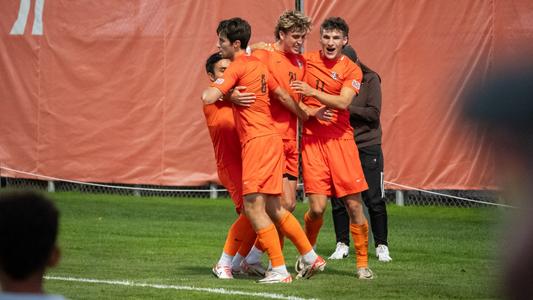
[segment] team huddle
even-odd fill
[[[206,70],[213,84],[202,92],[205,116],[214,147],[220,181],[229,191],[238,215],[228,232],[222,255],[212,271],[219,279],[232,279],[236,273],[260,276],[259,283],[291,283],[292,277],[287,269],[282,250],[285,236],[293,243],[300,254],[295,266],[297,279],[309,278],[325,269],[326,261],[315,252],[317,238],[322,225],[328,197],[333,196],[343,200],[349,219],[349,230],[353,238],[356,257],[356,277],[362,279],[371,279],[375,276],[368,266],[368,224],[364,214],[361,193],[368,189],[353,135],[348,107],[360,89],[363,75],[360,67],[341,53],[348,40],[348,26],[343,19],[336,17],[326,19],[320,26],[321,51],[301,53],[302,46],[311,25],[309,18],[296,11],[287,11],[280,16],[275,29],[276,42],[270,44],[262,43],[248,45],[251,34],[250,25],[240,17],[220,21],[217,30],[219,52],[210,56],[206,63]],[[303,229],[292,213],[295,207],[298,172],[298,149],[297,122],[303,123],[301,151],[304,187],[309,200],[309,208],[304,217],[305,225]],[[263,252],[268,255],[269,265],[266,269],[260,262]]]

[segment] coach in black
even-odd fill
[[[349,107],[351,125],[354,129],[354,135],[364,173],[369,189],[362,193],[363,200],[368,209],[371,224],[371,228],[376,248],[376,255],[379,261],[388,262],[392,260],[389,254],[387,236],[388,238],[388,223],[386,206],[383,189],[383,173],[384,163],[381,145],[382,132],[380,122],[381,100],[381,79],[379,75],[360,61],[355,50],[348,44],[343,50],[343,54],[360,66],[363,73],[363,79],[359,94],[355,96]],[[332,197],[332,211],[337,243],[336,251],[331,255],[329,259],[341,259],[347,256],[349,251],[349,217],[342,201]]]

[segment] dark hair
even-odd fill
[[[43,196],[34,192],[23,191],[0,192],[0,269],[13,279],[18,280],[24,280],[32,274],[45,269],[57,239],[59,213],[54,204]]]
[[[344,46],[342,50],[342,54],[343,54],[355,63],[361,68],[363,74],[368,73],[374,73],[378,74],[373,70],[371,69],[362,62],[358,56],[354,48],[348,44]]]
[[[215,53],[212,53],[214,54],[210,55],[205,64],[205,68],[207,73],[211,73],[214,74],[214,65],[222,59],[224,59],[223,58],[219,52]]]
[[[236,18],[227,19],[220,22],[217,28],[217,34],[220,36],[226,37],[231,44],[238,40],[241,42],[241,49],[246,49],[251,36],[251,27],[248,22],[240,18],[236,17]]]
[[[349,31],[349,27],[345,20],[339,17],[331,17],[326,19],[322,22],[322,23],[320,27],[320,33],[321,33],[325,30],[335,30],[335,29],[340,31],[343,32],[344,36],[348,37]]]

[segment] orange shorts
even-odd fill
[[[282,190],[282,181],[284,161],[282,140],[278,134],[269,135],[253,138],[245,143],[242,148],[242,156],[243,162],[242,166],[243,188],[243,195],[254,193],[259,193],[279,195]]]
[[[296,140],[288,139],[283,139],[284,152],[285,160],[285,165],[283,174],[288,174],[297,178],[298,176],[298,166],[299,156],[297,142]]]
[[[352,194],[359,193],[368,189],[368,186],[364,176],[355,142],[353,139],[339,139],[304,135],[302,141],[302,158],[304,187],[307,194],[318,194],[330,196],[334,195],[340,198]]]
[[[217,171],[219,179],[223,186],[227,189],[234,204],[237,214],[241,213],[243,209],[242,179],[242,169],[241,164],[231,164],[227,166],[218,166]]]

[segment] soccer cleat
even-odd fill
[[[292,277],[289,273],[283,274],[273,271],[267,271],[264,278],[257,281],[259,283],[265,284],[282,283],[291,283],[292,281]]]
[[[336,260],[345,258],[348,256],[349,252],[349,247],[345,244],[341,242],[338,242],[336,246],[336,248],[334,252],[328,259],[332,260]]]
[[[220,279],[233,279],[232,271],[231,270],[231,266],[226,266],[218,264],[216,264],[212,269],[212,271],[213,275]]]
[[[316,260],[311,264],[307,264],[302,260],[304,259],[300,260],[302,261],[300,266],[303,266],[296,276],[296,279],[300,279],[303,278],[308,279],[310,278],[319,271],[323,271],[326,265],[326,261],[321,257],[317,256]]]
[[[387,246],[381,244],[377,246],[376,251],[376,255],[378,259],[378,261],[383,262],[388,262],[392,261],[392,258],[390,256],[389,251]]]
[[[243,260],[240,265],[241,268],[241,272],[250,276],[255,276],[264,277],[266,272],[264,267],[262,266],[260,262],[252,264],[247,263],[246,260]]]
[[[357,271],[356,277],[359,279],[369,280],[374,278],[373,272],[367,267],[365,268],[358,268]]]
[[[302,271],[302,270],[305,266],[303,262],[303,258],[302,256],[298,256],[296,261],[295,264],[295,269],[296,273],[298,273]]]

